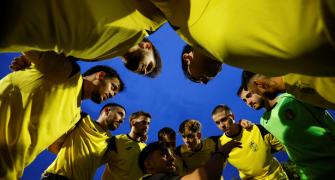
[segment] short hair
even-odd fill
[[[166,135],[171,136],[169,135],[176,136],[176,132],[171,128],[169,127],[165,127],[161,129],[160,129],[158,133],[158,140],[161,141],[162,141],[164,136]]]
[[[212,114],[213,115],[220,112],[224,111],[225,112],[229,115],[232,115],[233,114],[229,106],[228,106],[224,104],[219,104],[221,105],[218,105],[213,109]]]
[[[179,133],[184,134],[185,130],[187,129],[192,132],[194,133],[201,132],[201,123],[199,121],[192,119],[188,119],[184,121],[180,124],[179,129]]]
[[[191,46],[187,44],[186,44],[183,49],[181,55],[182,65],[182,69],[185,76],[185,77],[193,82],[200,83],[195,79],[194,79],[188,71],[188,65],[184,59],[183,56],[185,53],[189,53],[194,51],[194,48]]]
[[[253,77],[257,74],[249,71],[244,70],[242,73],[241,80],[241,86],[242,86],[244,90],[248,90],[247,86],[251,79]]]
[[[104,105],[100,110],[100,114],[101,114],[104,108],[109,107],[119,107],[123,109],[125,112],[125,108],[121,105],[116,103],[108,103]]]
[[[148,38],[144,38],[142,41],[151,43],[153,52],[154,59],[156,64],[154,69],[148,74],[145,75],[149,77],[152,78],[153,78],[160,74],[162,67],[162,62],[161,57],[159,52],[154,45]],[[134,63],[131,63],[127,63],[131,61],[126,61],[125,66],[128,70],[134,71],[139,65],[141,59],[138,58],[141,57],[139,54],[135,54],[132,56],[127,57]],[[137,62],[135,63],[133,62]]]
[[[240,97],[243,90],[246,91],[246,89],[241,85],[238,89],[236,93],[238,97]]]
[[[130,122],[132,122],[132,120],[138,118],[140,116],[144,116],[151,119],[151,115],[149,113],[142,111],[138,111],[133,113],[132,113],[129,119]]]
[[[145,161],[150,155],[152,153],[155,151],[159,150],[161,151],[165,149],[168,149],[166,148],[165,148],[163,144],[156,141],[154,142],[153,142],[149,144],[140,152],[138,160],[138,164],[143,173],[146,173],[147,171],[145,165]]]
[[[116,78],[120,81],[120,85],[119,89],[120,88],[119,92],[124,91],[122,90],[126,87],[125,86],[122,80],[117,72],[117,71],[112,68],[108,66],[102,65],[98,65],[96,66],[95,66],[89,69],[81,75],[83,76],[83,77],[91,75],[98,72],[102,71],[106,73],[106,78]]]

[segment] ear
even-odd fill
[[[187,64],[191,64],[190,63],[193,59],[193,55],[192,57],[191,53],[184,53],[182,57],[183,58],[183,62],[184,60]]]
[[[104,113],[107,114],[108,114],[109,110],[110,107],[105,107],[103,110]]]
[[[143,40],[140,44],[139,42],[139,46],[144,49],[152,49],[152,44],[149,42],[145,42]]]
[[[102,80],[103,80],[106,74],[104,71],[99,71],[100,72],[97,72],[95,77],[97,78],[95,79]]]

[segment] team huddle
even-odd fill
[[[45,148],[58,156],[40,177],[46,180],[69,179],[92,179],[98,167],[106,163],[102,179],[125,180],[223,179],[222,173],[228,161],[239,171],[240,179],[335,179],[335,121],[326,109],[335,109],[335,40],[335,3],[331,0],[286,0],[275,2],[256,0],[249,1],[197,0],[115,0],[111,1],[73,0],[52,1],[48,0],[5,0],[0,2],[0,18],[4,25],[0,30],[0,52],[22,52],[21,56],[14,58],[10,67],[12,72],[0,80],[0,179],[20,179],[25,169]],[[82,73],[78,61],[99,61],[120,56],[126,68],[134,73],[153,78],[161,73],[162,63],[159,51],[147,37],[167,22],[186,43],[181,55],[181,67],[186,77],[193,82],[206,84],[220,72],[224,63],[244,69],[237,96],[255,111],[264,108],[265,112],[260,119],[260,125],[245,121],[235,122],[235,116],[228,104],[218,104],[212,111],[212,121],[223,134],[202,139],[202,125],[197,119],[188,119],[180,123],[178,131],[182,137],[184,144],[176,147],[176,133],[172,127],[163,126],[159,131],[157,141],[146,144],[151,117],[150,112],[139,111],[131,113],[129,120],[131,129],[129,133],[115,135],[110,132],[116,130],[124,122],[127,108],[117,103],[106,103],[100,111],[98,119],[94,120],[81,109],[82,100],[89,100],[99,104],[123,92],[125,84],[117,71],[107,65],[97,65]],[[294,177],[284,168],[272,154],[284,150],[297,168]]]

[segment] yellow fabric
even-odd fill
[[[236,137],[232,138],[227,137],[224,133],[221,137],[219,141],[220,146],[228,142],[233,139],[242,143],[242,148],[235,148],[231,151],[227,160],[231,164],[238,169],[241,179],[247,179],[251,178],[256,179],[270,180],[271,179],[275,180],[280,179],[288,179],[285,173],[277,160],[272,156],[270,143],[275,141],[265,142],[263,138],[259,128],[257,126],[253,126],[252,130],[248,131],[242,128],[241,134]],[[274,144],[277,146],[277,143]]]
[[[24,70],[13,72],[0,80],[0,176],[4,176],[5,179],[15,179],[22,175],[24,167],[28,166],[36,157],[41,152],[71,128],[80,118],[81,90],[83,81],[79,71],[71,76],[73,69],[71,62],[67,60],[51,59],[33,59],[36,64]],[[53,69],[45,74],[46,69]]]
[[[325,29],[320,10],[320,0],[284,0],[276,1],[254,0],[171,0],[150,0],[166,15],[167,19],[174,27],[179,35],[188,43],[207,55],[225,63],[255,72],[268,75],[272,75],[288,73],[293,71],[298,72],[316,75],[330,75],[335,76],[335,55],[335,51],[324,34]]]
[[[94,123],[90,116],[86,116],[70,133],[66,138],[56,158],[53,162],[47,169],[44,173],[51,173],[61,175],[66,177],[72,180],[86,180],[93,179],[96,169],[107,161],[104,157],[108,144],[107,140],[111,137],[110,132],[103,129],[95,122]]]
[[[108,163],[106,166],[102,179],[105,180],[133,180],[138,179],[144,175],[138,165],[138,158],[139,154],[146,144],[141,142],[137,142],[129,138],[127,134],[116,135],[116,144],[117,152],[113,151],[109,152],[110,158]]]
[[[180,175],[184,174],[185,170],[183,164],[183,160],[177,155],[175,155],[175,160],[174,162],[176,166],[176,172]]]
[[[212,139],[208,138],[204,140],[202,140],[202,148],[198,151],[195,152],[187,149],[186,145],[181,145],[181,157],[185,164],[185,170],[182,175],[188,174],[189,173],[203,165],[209,160],[216,149],[216,144]]]
[[[291,94],[292,94],[300,101],[320,107],[330,109],[335,109],[335,77],[313,77],[304,75],[296,74],[286,74],[283,78],[285,85],[286,91]]]
[[[4,7],[1,21],[7,25],[0,29],[0,52],[37,50],[42,51],[52,50],[58,53],[63,53],[67,56],[72,56],[88,60],[110,58],[124,54],[128,49],[141,41],[147,33],[146,30],[150,31],[154,31],[163,24],[165,20],[161,12],[149,2],[129,0],[70,0],[59,0],[55,1],[33,0],[22,1],[18,0],[5,2],[9,5]]]

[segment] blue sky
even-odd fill
[[[130,128],[128,119],[131,113],[141,110],[148,112],[152,115],[152,121],[150,125],[148,143],[157,140],[157,133],[160,128],[167,126],[172,128],[177,131],[180,123],[184,120],[190,118],[199,120],[202,124],[202,133],[204,138],[215,135],[223,134],[217,128],[211,118],[211,111],[216,105],[224,103],[231,107],[237,120],[244,118],[258,123],[263,110],[255,111],[246,106],[235,94],[240,84],[241,69],[225,65],[219,75],[213,80],[206,85],[193,83],[185,78],[181,69],[181,63],[180,56],[182,48],[185,44],[171,28],[169,25],[165,25],[149,37],[159,50],[163,60],[163,67],[161,75],[154,79],[143,77],[130,72],[124,68],[123,64],[119,58],[97,62],[80,62],[82,72],[94,65],[101,64],[109,65],[116,69],[120,74],[126,86],[126,90],[107,102],[115,102],[123,105],[126,109],[126,121],[115,131],[111,133],[115,135],[129,132]],[[46,151],[44,151],[30,166],[26,168],[22,180],[39,179],[41,174],[51,163],[56,156]],[[10,71],[8,67],[12,58],[18,55],[14,53],[2,53],[0,56],[2,63],[0,71],[0,78],[4,77]],[[88,101],[84,101],[82,105],[82,110],[88,113],[95,119],[98,117],[98,113],[100,109],[105,103],[98,105]],[[224,175],[227,180],[238,176],[237,170],[229,166],[224,171]],[[100,179],[103,167],[97,171],[95,179]],[[182,143],[181,135],[177,134],[177,145]],[[281,153],[277,158],[284,161],[287,157]]]

